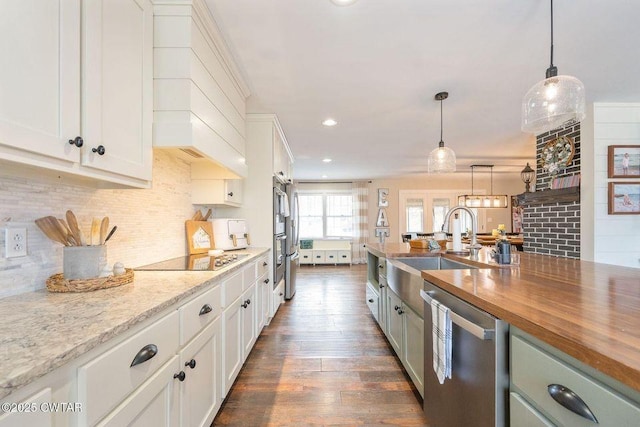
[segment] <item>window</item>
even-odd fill
[[[423,233],[423,198],[408,198],[406,202],[406,222],[407,220],[406,228],[407,232]]]
[[[300,238],[347,238],[352,237],[353,229],[353,199],[351,194],[343,193],[299,193]]]

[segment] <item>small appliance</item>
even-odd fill
[[[231,250],[247,248],[250,244],[250,237],[247,225],[245,219],[219,218],[210,219],[213,226],[214,244],[216,249]]]

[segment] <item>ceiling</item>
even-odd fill
[[[208,5],[250,89],[247,112],[277,114],[295,158],[294,178],[304,180],[370,179],[426,173],[428,154],[440,141],[440,103],[433,98],[438,91],[449,91],[449,98],[443,102],[443,137],[445,144],[457,153],[458,172],[468,172],[470,164],[495,164],[495,172],[518,171],[535,158],[535,139],[520,130],[521,100],[529,88],[542,79],[549,64],[550,25],[548,0],[359,0],[351,6],[338,7],[329,0],[206,0]],[[635,17],[640,16],[639,0],[556,0],[554,7],[554,62],[560,74],[574,75],[584,82],[588,105],[593,102],[637,102],[640,98],[640,28]],[[338,125],[330,128],[320,125],[328,116],[338,120]],[[326,157],[333,159],[331,163],[321,162]]]

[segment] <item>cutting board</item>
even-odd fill
[[[187,220],[185,223],[187,244],[190,255],[206,253],[215,247],[214,242],[212,223],[208,221],[199,221]]]

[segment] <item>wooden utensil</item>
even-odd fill
[[[106,237],[105,239],[105,243],[110,239],[115,232],[117,228],[117,226],[113,226],[113,227]]]
[[[66,239],[67,242],[72,246],[77,246],[75,239],[68,226],[64,219],[58,218],[58,222],[64,232]]]
[[[201,212],[199,208],[194,215],[192,219],[194,221],[201,221],[203,217]]]
[[[101,245],[105,243],[109,225],[109,218],[110,217],[106,216],[102,219],[100,227],[100,243]]]
[[[92,218],[90,244],[93,245],[99,245],[100,243],[100,221],[96,218]]]
[[[66,246],[68,244],[64,238],[58,234],[56,226],[52,225],[48,217],[42,217],[44,218],[39,218],[35,220],[36,224],[47,237],[53,241],[60,243]]]
[[[213,209],[209,208],[206,214],[203,218],[202,221],[207,221],[211,215],[212,214],[212,210]]]
[[[84,236],[78,225],[77,219],[74,213],[70,209],[66,213],[66,219],[72,234],[78,245],[84,246],[86,243]]]

